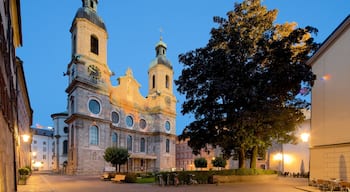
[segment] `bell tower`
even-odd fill
[[[162,37],[160,37],[160,41],[157,43],[155,48],[156,52],[156,57],[151,63],[149,67],[148,74],[149,88],[148,95],[157,94],[159,95],[162,94],[169,95],[167,96],[173,95],[173,74],[174,74],[172,65],[170,61],[166,58],[167,45],[163,42]]]

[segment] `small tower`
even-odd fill
[[[152,95],[155,94],[159,95],[163,94],[168,95],[173,95],[173,74],[174,74],[172,65],[170,61],[166,58],[166,54],[167,46],[162,40],[162,37],[160,37],[160,41],[157,43],[155,48],[156,52],[156,57],[151,63],[149,67],[148,74],[149,84],[149,88],[148,95]]]

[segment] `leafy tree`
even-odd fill
[[[205,158],[201,157],[197,158],[194,160],[195,167],[198,168],[203,168],[207,167],[207,160]]]
[[[222,157],[214,157],[216,158],[212,160],[212,165],[215,167],[219,167],[223,168],[225,167],[227,163],[226,160]]]
[[[115,166],[116,170],[116,172],[118,171],[117,168],[119,164],[119,173],[120,171],[120,165],[122,165],[126,163],[130,155],[129,156],[128,150],[124,148],[113,147],[109,147],[105,149],[104,156],[103,156],[106,161],[111,163],[111,164]]]
[[[319,46],[310,35],[318,31],[313,27],[297,28],[296,23],[274,24],[277,14],[277,10],[269,10],[261,4],[260,0],[245,0],[241,3],[235,3],[234,10],[227,12],[227,18],[214,17],[214,21],[219,27],[211,29],[211,36],[207,46],[179,55],[179,61],[185,65],[180,76],[175,82],[178,91],[186,96],[186,100],[182,105],[182,114],[188,114],[193,113],[195,120],[186,126],[179,139],[191,138],[188,143],[194,154],[199,154],[200,150],[209,144],[221,147],[225,158],[238,155],[239,167],[243,169],[247,152],[251,153],[251,167],[255,168],[255,162],[258,151],[264,150],[275,141],[282,143],[294,142],[295,138],[294,133],[296,125],[304,120],[302,109],[309,107],[309,103],[301,98],[299,93],[301,89],[311,89],[315,76],[306,62],[310,56],[316,51]]]

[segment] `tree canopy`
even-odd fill
[[[212,20],[219,26],[211,30],[211,36],[206,46],[179,55],[179,61],[185,66],[181,74],[175,82],[178,91],[186,96],[186,100],[182,105],[182,114],[194,114],[194,121],[187,125],[180,136],[180,139],[190,138],[188,143],[196,155],[209,144],[221,147],[225,158],[238,154],[239,159],[239,166],[244,167],[244,161],[247,153],[252,153],[252,159],[256,159],[257,152],[261,149],[266,149],[274,141],[282,143],[294,142],[295,138],[293,133],[297,124],[301,123],[305,119],[302,110],[308,108],[310,103],[299,96],[301,89],[311,90],[315,77],[310,66],[306,65],[306,61],[317,49],[319,45],[315,42],[311,35],[317,33],[317,29],[312,27],[298,28],[296,23],[275,24],[278,10],[269,10],[261,4],[260,0],[246,0],[241,3],[234,3],[234,10],[227,12],[227,18],[216,17]]]
[[[120,170],[120,165],[122,165],[126,163],[130,155],[129,156],[128,150],[124,148],[113,147],[109,147],[105,149],[104,156],[103,156],[106,161],[111,163],[114,167],[115,166],[117,172],[117,167],[119,164],[119,172]]]

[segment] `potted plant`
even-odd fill
[[[24,167],[25,168],[21,168],[18,170],[19,174],[19,180],[18,184],[20,185],[24,185],[26,184],[26,180],[27,180],[30,173],[30,170],[29,169]]]

